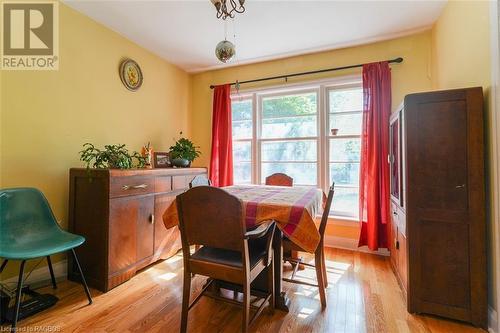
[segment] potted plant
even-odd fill
[[[80,160],[86,163],[87,170],[91,167],[101,169],[105,168],[116,169],[120,169],[143,168],[145,165],[146,159],[137,152],[135,151],[130,154],[124,144],[110,145],[105,145],[103,150],[96,148],[92,143],[86,143],[83,145],[84,149],[80,153]],[[134,165],[134,158],[136,162]]]
[[[194,159],[200,156],[201,152],[198,150],[199,146],[195,146],[191,140],[182,137],[182,132],[180,132],[181,138],[178,139],[173,146],[170,147],[170,154],[173,166],[178,167],[189,167]]]

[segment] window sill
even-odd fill
[[[333,220],[342,221],[353,223],[357,223],[359,222],[359,218],[357,217],[346,216],[338,215],[329,215],[329,220]]]
[[[352,227],[356,227],[356,229],[359,225],[359,220],[358,218],[343,216],[330,215],[327,224],[330,225],[334,225]],[[321,220],[321,216],[317,216],[317,218],[316,218],[318,222]]]
[[[349,227],[353,227],[358,228],[359,226],[359,219],[354,217],[339,216],[331,215],[328,220],[328,224],[331,225],[344,226]]]

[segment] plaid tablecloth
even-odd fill
[[[302,187],[261,186],[254,185],[237,185],[222,188],[242,200],[244,205],[245,219],[247,228],[251,228],[256,226],[265,221],[272,220],[276,221],[277,225],[288,238],[308,252],[314,252],[319,243],[320,237],[318,230],[315,224],[315,216],[319,212],[323,198],[323,192],[316,188]],[[175,200],[172,205],[166,210],[163,216],[164,225],[168,228],[175,227],[178,223],[178,218]]]

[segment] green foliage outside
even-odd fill
[[[262,99],[262,107],[263,137],[284,138],[300,137],[317,135],[317,98],[315,93],[305,93],[307,94],[290,95],[282,97],[270,97]],[[278,161],[291,160],[300,161],[317,160],[316,147],[309,141],[298,141],[296,142],[273,142],[273,144],[263,144],[263,149],[262,156],[268,156],[269,160]],[[251,134],[252,100],[234,100],[232,106],[233,121],[237,121],[233,127],[235,131],[244,130]],[[359,162],[360,143],[359,139],[348,139],[338,143],[332,153],[339,156],[331,156],[333,161],[338,160],[345,162]],[[358,177],[357,178],[358,165],[351,163],[336,164],[332,171],[333,177],[338,184],[348,184],[357,185]],[[339,111],[358,103],[352,103],[352,97],[359,99],[359,96],[342,93],[331,93],[330,98],[330,112]],[[294,169],[290,164],[291,171],[300,172],[298,164]],[[240,157],[249,153],[239,152]],[[286,167],[275,165],[273,169]],[[332,140],[332,144],[337,140]]]

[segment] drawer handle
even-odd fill
[[[122,186],[122,190],[139,189],[145,189],[149,186],[146,184],[141,184],[139,185],[134,185],[132,186],[128,185],[124,185]]]
[[[154,224],[154,220],[155,218],[154,214],[151,214],[150,217],[150,223],[153,224]]]
[[[465,188],[465,184],[461,184],[463,185],[458,185],[455,187],[456,189]]]

